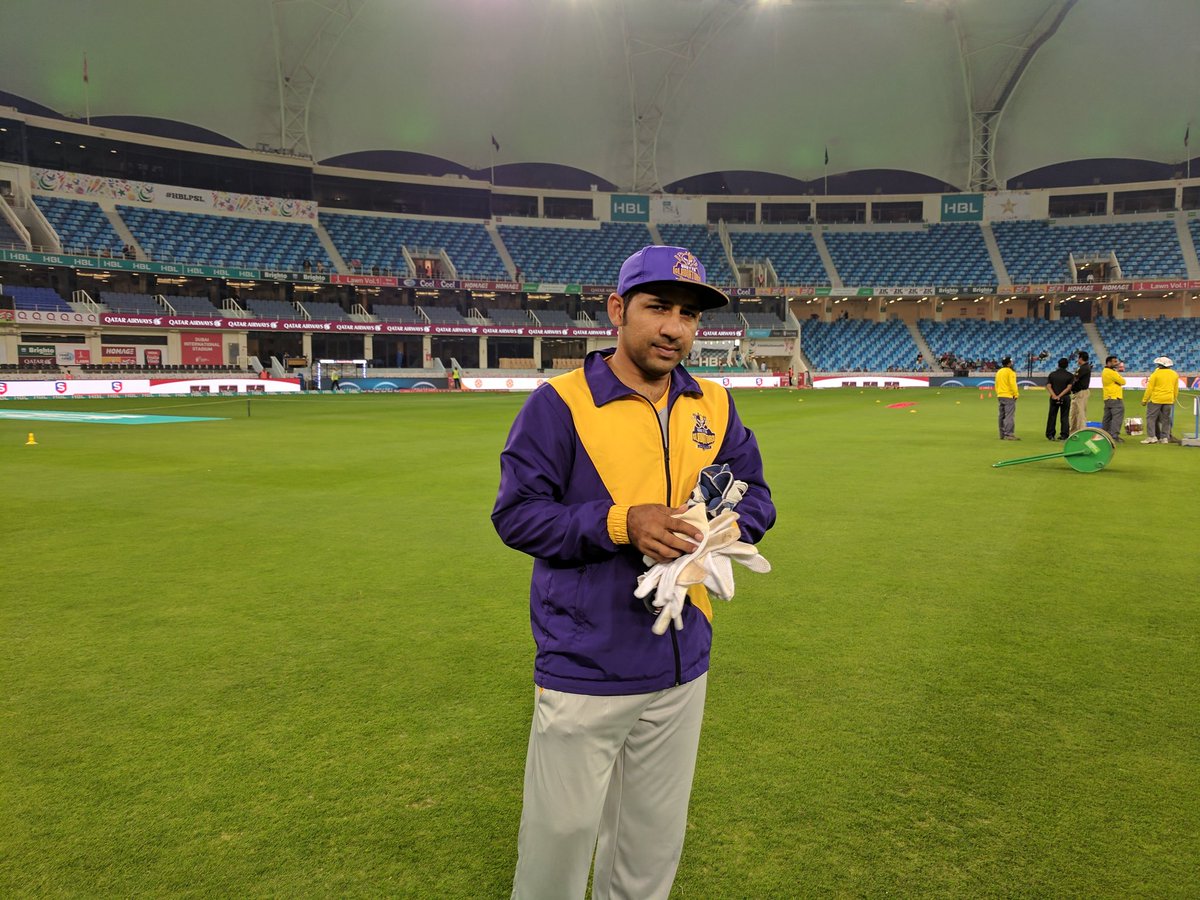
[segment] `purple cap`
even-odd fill
[[[692,288],[701,310],[713,309],[727,305],[730,299],[724,292],[705,283],[706,274],[704,265],[689,251],[682,247],[651,245],[643,248],[627,258],[621,267],[616,291],[623,296],[631,289],[655,283],[676,283]]]

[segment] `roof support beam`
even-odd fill
[[[309,158],[313,157],[309,131],[309,114],[320,76],[345,32],[369,0],[272,0],[271,9],[279,100],[279,146],[275,149]],[[281,33],[289,11],[300,6],[317,10],[318,23],[306,40],[303,35],[290,33],[285,41]]]
[[[686,39],[670,45],[660,46],[644,41],[631,31],[626,10],[628,0],[621,7],[621,25],[630,100],[632,143],[632,179],[625,189],[640,193],[661,192],[662,186],[657,167],[657,151],[666,115],[697,60],[718,34],[746,8],[745,0],[726,0],[709,11]],[[639,84],[654,82],[653,90],[639,91]]]
[[[957,12],[953,16],[953,23],[958,40],[967,98],[970,108],[971,144],[967,183],[967,189],[971,191],[997,190],[1001,183],[996,173],[994,151],[1001,118],[1008,102],[1033,59],[1041,48],[1058,30],[1078,0],[1052,0],[1038,22],[1017,46],[1007,66],[982,95],[976,95],[971,63],[973,54],[980,51],[968,48]]]

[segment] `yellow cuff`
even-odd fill
[[[607,528],[610,538],[614,544],[621,545],[630,543],[627,530],[627,519],[629,507],[615,505],[609,508],[607,516]]]

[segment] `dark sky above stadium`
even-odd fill
[[[139,116],[179,121],[213,131],[244,147],[283,146],[305,135],[299,149],[322,161],[361,151],[401,151],[438,157],[473,170],[516,163],[552,163],[575,167],[623,188],[670,183],[707,172],[753,170],[810,180],[829,174],[873,168],[912,171],[960,187],[968,180],[971,108],[991,105],[1026,51],[1066,4],[1070,9],[1024,70],[998,122],[995,159],[999,179],[1060,162],[1111,157],[1174,163],[1185,159],[1184,131],[1200,124],[1200,0],[879,0],[289,0],[5,0],[0,6],[0,90],[75,117]],[[281,97],[280,71],[301,88],[293,98]],[[298,113],[289,135],[281,125],[290,102]]]

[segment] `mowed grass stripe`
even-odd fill
[[[178,415],[230,415],[230,420],[132,429],[56,423],[37,424],[38,447],[25,447],[26,423],[0,422],[0,473],[8,516],[0,665],[0,891],[7,895],[506,896],[511,879],[531,692],[527,559],[499,544],[488,519],[498,477],[497,455],[521,396],[353,395],[254,399],[222,405],[180,402]],[[993,471],[991,462],[1054,449],[1042,437],[1045,396],[1029,391],[1018,405],[1018,444],[995,440],[995,404],[966,391],[739,392],[738,408],[761,442],[781,521],[762,546],[775,572],[739,575],[739,597],[717,607],[713,676],[678,896],[1190,896],[1196,891],[1199,769],[1196,566],[1187,546],[1200,520],[1192,495],[1200,452],[1125,443],[1106,472],[1081,476],[1059,460]],[[62,409],[134,412],[164,404],[163,400],[63,401]],[[915,400],[914,413],[885,406]]]

